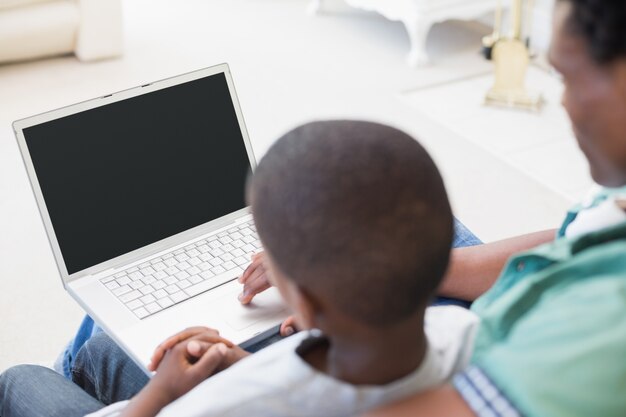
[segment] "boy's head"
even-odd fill
[[[248,186],[248,194],[259,235],[266,249],[269,269],[279,289],[298,317],[298,297],[304,296],[309,304],[321,309],[330,306],[348,318],[368,326],[378,327],[400,322],[412,317],[424,307],[439,285],[448,263],[453,231],[452,214],[442,179],[435,165],[425,150],[412,138],[399,130],[379,124],[359,121],[325,121],[306,124],[287,133],[274,144],[260,163]],[[300,326],[311,327],[313,323],[300,317]]]

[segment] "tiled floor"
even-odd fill
[[[523,154],[523,146],[510,141],[506,162],[499,154],[454,132],[454,124],[474,121],[476,132],[488,122],[477,117],[467,105],[450,106],[444,119],[431,116],[416,103],[410,103],[402,92],[485,73],[491,66],[477,55],[483,30],[453,22],[435,26],[428,41],[435,62],[432,66],[413,71],[404,64],[409,41],[402,25],[371,14],[347,11],[313,18],[305,13],[306,0],[186,0],[124,0],[126,52],[121,59],[83,64],[70,56],[0,67],[0,318],[0,370],[17,363],[51,361],[82,318],[80,308],[62,289],[58,274],[10,126],[11,121],[65,105],[222,62],[229,62],[256,155],[261,155],[283,131],[305,120],[328,118],[352,118],[371,119],[395,125],[418,137],[433,155],[442,170],[457,215],[486,241],[554,226],[570,200],[542,182],[552,177],[553,162]],[[530,159],[538,175],[534,179],[514,167],[514,163],[523,164]]]

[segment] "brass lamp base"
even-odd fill
[[[540,112],[546,102],[541,94],[528,92],[524,90],[497,90],[494,88],[488,92],[485,98],[485,104],[491,106],[520,109],[535,112]]]

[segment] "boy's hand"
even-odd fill
[[[195,342],[182,342],[167,351],[158,366],[157,373],[151,380],[146,388],[152,398],[157,398],[165,404],[169,404],[188,392],[216,372],[225,359],[229,348],[223,343],[212,344],[210,348],[199,358],[190,355],[188,351],[188,345]]]
[[[260,293],[271,287],[263,262],[264,256],[264,252],[260,252],[252,256],[252,262],[239,279],[240,283],[244,284],[243,292],[239,296],[239,301],[243,304],[249,304],[256,294]]]
[[[149,371],[156,371],[167,351],[183,341],[188,341],[192,339],[201,341],[205,346],[220,343],[222,343],[230,348],[233,347],[233,343],[219,336],[219,332],[214,329],[199,326],[188,328],[167,339],[156,348],[151,359],[151,363],[147,366]],[[198,358],[202,356],[197,349],[197,342],[191,345],[187,344],[188,352],[192,357]],[[207,350],[205,348],[202,353]]]

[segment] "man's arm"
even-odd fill
[[[475,415],[455,389],[450,384],[437,389],[417,394],[409,398],[370,412],[364,417],[414,417],[418,416],[437,417],[475,417]]]
[[[515,254],[554,240],[556,230],[547,230],[482,245],[464,248],[453,249],[449,270],[439,291],[439,295],[473,301],[489,289],[498,277],[508,259]]]

